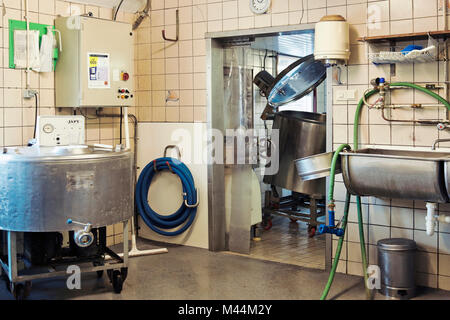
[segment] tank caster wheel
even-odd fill
[[[24,290],[25,294],[25,298],[26,298],[30,295],[32,286],[32,282],[30,281],[26,281],[24,286],[25,292]]]
[[[23,300],[27,298],[30,294],[31,292],[32,282],[30,281],[26,281],[23,285],[22,283],[12,284],[8,278],[5,281],[7,290],[13,295],[16,300]]]
[[[316,232],[316,228],[315,226],[311,226],[309,227],[308,228],[308,234],[309,238],[313,238],[315,236]]]
[[[265,227],[264,225],[264,230],[268,231],[269,230],[272,228],[272,220],[270,219],[268,220],[267,221]]]
[[[99,270],[97,271],[96,272],[98,280],[99,279],[103,277],[104,271],[105,270]]]
[[[120,294],[122,290],[123,286],[123,280],[121,272],[117,270],[116,269],[113,273],[112,278],[112,282],[113,288],[115,293]]]

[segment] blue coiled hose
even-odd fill
[[[165,236],[175,236],[181,234],[189,228],[195,219],[197,207],[190,207],[186,206],[184,201],[180,208],[174,213],[170,215],[160,215],[153,210],[148,203],[148,194],[152,179],[158,171],[169,170],[178,175],[182,183],[183,191],[183,198],[187,201],[188,205],[194,205],[197,201],[197,194],[193,177],[190,171],[184,163],[176,159],[167,157],[163,157],[155,160],[146,165],[139,177],[136,187],[136,204],[139,213],[149,228],[158,233]],[[182,225],[182,227],[174,231],[166,231],[161,229],[173,229]]]

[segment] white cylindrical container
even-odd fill
[[[335,64],[346,64],[350,56],[349,41],[349,25],[343,17],[339,15],[329,15],[324,17],[315,25],[315,43],[314,56],[316,60],[321,60],[326,63]]]

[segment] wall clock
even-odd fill
[[[250,0],[250,9],[256,14],[263,14],[267,12],[270,6],[271,2],[271,0]]]

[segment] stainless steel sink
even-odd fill
[[[450,179],[450,162],[450,153],[393,150],[381,149],[363,149],[351,152],[341,152],[341,157],[344,182],[350,193],[362,196],[372,196],[388,198],[397,198],[444,203],[449,201]]]

